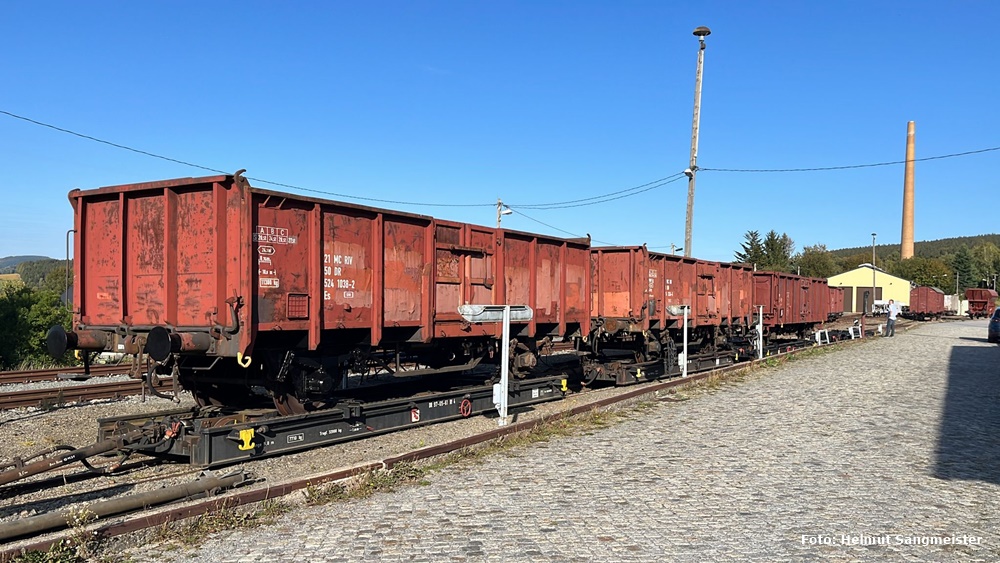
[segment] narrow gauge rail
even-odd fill
[[[28,407],[47,408],[67,403],[99,399],[120,398],[141,393],[143,382],[139,380],[126,380],[128,381],[83,385],[79,385],[11,392],[0,394],[0,410]]]
[[[64,379],[68,376],[74,376],[68,378],[87,377],[84,367],[64,367],[60,368],[0,372],[0,385],[34,383],[38,382],[57,381]],[[124,364],[120,365],[91,365],[89,375],[93,377],[128,374],[131,369],[130,365]]]
[[[117,521],[102,521],[92,525],[94,537],[108,538],[162,525],[168,522],[287,495],[304,488],[351,477],[363,471],[374,471],[380,469],[391,469],[400,463],[417,461],[466,448],[514,433],[527,431],[551,421],[578,415],[589,411],[702,380],[716,374],[753,364],[729,364],[720,368],[709,368],[690,373],[686,378],[675,377],[638,386],[615,396],[575,406],[548,417],[532,420],[469,436],[450,442],[421,448],[359,466],[337,469],[322,475],[259,487],[180,507],[167,507]],[[51,537],[26,545],[21,545],[0,553],[0,561],[5,561],[25,550],[46,550],[61,538]],[[765,352],[765,358],[771,358],[801,349],[811,344],[807,340],[776,347]],[[120,421],[141,422],[141,417],[122,417],[101,420],[101,435],[106,435]],[[183,408],[173,412],[153,413],[146,415],[146,419],[182,414]],[[303,421],[323,415],[323,413],[279,418]],[[12,540],[18,532],[0,528],[0,534]],[[238,419],[230,414],[228,422],[220,418],[216,421],[231,425]],[[38,526],[30,534],[35,537],[46,530]],[[247,413],[241,420],[251,420],[255,415]],[[362,434],[370,434],[376,429],[368,428]],[[520,405],[541,402],[530,400]],[[20,526],[17,530],[25,530],[26,526]],[[345,437],[334,442],[344,441]]]

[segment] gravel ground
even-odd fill
[[[185,393],[180,404],[154,397],[142,402],[138,396],[120,400],[106,400],[70,405],[47,411],[35,408],[0,411],[0,465],[18,456],[25,456],[55,445],[86,446],[96,441],[97,418],[146,413],[195,405],[190,395]],[[261,486],[392,456],[425,446],[444,443],[497,428],[497,419],[493,416],[478,416],[358,440],[284,456],[246,462],[237,466],[264,480]],[[133,494],[191,481],[198,471],[179,464],[165,464],[145,468],[114,476],[68,483],[0,500],[0,523],[94,501],[105,500],[126,494]],[[629,391],[634,388],[606,388],[512,411],[515,422],[537,419],[574,407],[578,404]],[[83,471],[79,463],[67,467],[66,473],[77,473]],[[31,483],[59,473],[50,473],[17,483]],[[102,484],[101,490],[94,493],[95,484]],[[164,477],[182,471],[180,475]]]
[[[456,465],[431,475],[424,484],[370,497],[292,511],[265,528],[211,533],[196,550],[171,551],[172,545],[145,545],[126,554],[136,561],[439,561],[816,561],[997,561],[1000,556],[1000,448],[997,444],[1000,350],[985,341],[985,321],[925,324],[895,338],[873,339],[835,354],[821,355],[753,373],[739,381],[700,388],[687,401],[660,403],[608,428],[523,448],[476,466]]]
[[[291,455],[245,463],[240,467],[264,479],[264,485],[395,455],[417,448],[451,441],[496,428],[496,418],[480,416],[345,443]],[[96,436],[96,418],[152,412],[178,407],[173,402],[153,397],[144,403],[134,397],[123,400],[107,400],[63,407],[50,411],[28,409],[0,412],[0,464],[57,444],[80,446],[92,443]],[[0,500],[0,522],[71,507],[81,503],[112,498],[117,495],[138,493],[188,481],[193,478],[193,471],[165,479],[161,477],[185,469],[175,465],[159,465],[117,476],[100,478],[104,488],[93,494],[94,481],[82,481]],[[588,402],[632,390],[625,388],[600,390],[558,401],[533,406],[519,413],[517,421],[530,420],[568,409],[582,402]],[[185,394],[181,406],[194,406],[190,396]],[[73,473],[81,470],[80,464],[70,466]]]

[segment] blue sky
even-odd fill
[[[0,19],[0,110],[156,154],[229,172],[245,167],[249,176],[326,192],[394,201],[450,204],[442,207],[356,202],[492,226],[498,197],[521,212],[503,218],[507,228],[563,236],[591,234],[596,244],[647,244],[660,250],[683,244],[687,179],[596,205],[539,209],[524,206],[589,198],[632,188],[684,171],[689,154],[697,40],[690,32],[698,25],[710,26],[705,62],[699,167],[771,169],[841,166],[904,160],[906,121],[916,121],[917,158],[1000,147],[998,44],[994,29],[1000,13],[998,2],[874,2],[420,1],[353,2],[26,2],[5,4]],[[838,171],[782,173],[700,172],[697,179],[692,250],[700,259],[731,260],[748,230],[786,232],[801,247],[821,243],[833,248],[870,245],[873,230],[881,244],[900,240],[903,164]],[[0,114],[0,257],[25,253],[61,257],[72,220],[68,190],[211,173],[111,147]],[[999,151],[916,163],[916,240],[998,232]]]

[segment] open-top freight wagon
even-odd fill
[[[829,287],[825,279],[806,277],[783,272],[757,271],[754,275],[754,308],[763,307],[763,326],[765,336],[794,335],[800,339],[805,338],[814,328],[828,321],[832,305]]]
[[[75,257],[74,318],[69,330],[54,326],[48,336],[49,351],[58,356],[70,349],[147,354],[203,404],[242,404],[259,400],[254,387],[266,389],[282,413],[304,412],[321,406],[343,386],[347,375],[377,371],[403,375],[460,373],[509,353],[514,371],[530,370],[548,343],[589,333],[590,262],[589,240],[570,240],[434,219],[430,217],[258,189],[239,174],[123,185],[69,193],[75,219]],[[528,304],[535,314],[530,321],[512,324],[512,342],[499,343],[500,325],[465,322],[458,312],[459,304]]]
[[[987,318],[991,316],[996,308],[996,302],[999,294],[994,290],[985,288],[967,288],[965,294],[968,304],[968,314],[970,318]]]

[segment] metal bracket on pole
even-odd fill
[[[488,322],[502,322],[502,331],[500,351],[501,357],[501,381],[493,387],[493,400],[499,414],[499,427],[507,424],[509,389],[509,354],[510,330],[509,325],[512,320],[522,322],[530,321],[534,315],[531,307],[520,305],[471,305],[467,304],[459,306],[458,311],[466,321],[479,323]]]

